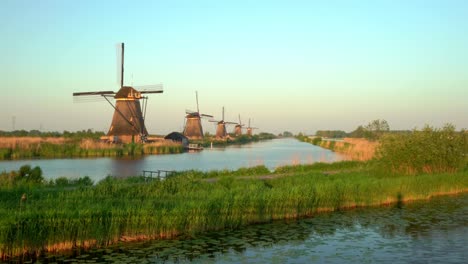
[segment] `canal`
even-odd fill
[[[190,237],[182,237],[172,240],[161,240],[133,243],[124,243],[104,249],[95,249],[83,252],[76,252],[66,255],[47,255],[42,257],[41,262],[98,263],[276,263],[465,263],[468,256],[468,193],[455,196],[438,197],[430,200],[413,202],[400,206],[364,208],[354,210],[319,214],[312,218],[300,220],[278,221],[266,224],[253,225],[237,230],[229,230],[207,233]]]
[[[341,155],[308,143],[300,142],[292,138],[285,138],[232,146],[220,148],[207,148],[199,152],[188,152],[180,154],[164,155],[151,155],[135,158],[119,158],[65,159],[47,159],[25,160],[0,161],[0,171],[18,170],[23,165],[27,164],[41,167],[45,178],[50,179],[61,177],[75,178],[88,176],[96,182],[110,175],[120,177],[140,175],[143,170],[169,170],[173,171],[190,170],[200,170],[204,171],[215,170],[235,170],[242,167],[249,167],[263,165],[272,170],[279,166],[320,162],[332,162],[344,159]]]

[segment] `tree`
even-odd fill
[[[378,119],[371,121],[365,128],[365,137],[369,139],[374,139],[372,140],[378,139],[385,133],[389,132],[390,128],[386,120],[383,120]]]
[[[366,130],[361,124],[356,130],[352,131],[349,135],[349,137],[356,138],[364,138],[365,136]]]

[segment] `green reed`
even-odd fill
[[[68,158],[99,157],[111,157],[134,156],[138,156],[152,154],[169,154],[182,153],[184,150],[182,145],[172,145],[146,146],[143,144],[132,143],[119,145],[107,148],[85,148],[80,146],[79,142],[74,142],[58,144],[44,142],[26,145],[26,147],[20,147],[0,148],[0,160],[22,159],[37,158]]]
[[[232,171],[203,172],[193,171],[184,172],[164,180],[147,181],[142,176],[123,179],[107,178],[94,185],[44,185],[21,184],[0,187],[0,254],[5,258],[26,252],[37,253],[43,250],[58,250],[72,247],[103,246],[123,240],[172,237],[182,234],[188,235],[209,230],[232,229],[248,224],[267,222],[277,219],[286,219],[310,216],[325,210],[338,210],[360,206],[371,206],[397,202],[401,200],[426,199],[433,195],[468,191],[468,178],[466,173],[438,174],[420,174],[409,177],[390,175],[373,170],[373,164],[358,162],[339,162],[341,163],[292,166],[279,168],[273,173],[262,167]],[[260,177],[265,174],[276,176],[268,179]],[[25,194],[27,199],[21,199]]]

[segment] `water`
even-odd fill
[[[67,262],[130,263],[301,263],[465,263],[468,256],[468,193],[456,196],[440,197],[427,201],[412,202],[401,207],[384,207],[320,214],[313,218],[295,221],[280,221],[250,226],[237,230],[214,232],[204,234],[189,238],[180,238],[176,240],[164,240],[135,243],[126,243],[105,249],[96,249],[71,256],[43,256],[43,262]]]
[[[311,163],[319,161],[330,162],[342,160],[344,157],[331,151],[307,143],[301,142],[291,138],[266,141],[237,146],[231,146],[224,148],[207,148],[200,152],[192,152],[170,155],[148,155],[137,159],[123,158],[64,159],[0,161],[0,171],[18,170],[23,165],[40,166],[46,179],[53,179],[64,176],[70,178],[88,176],[96,182],[110,175],[122,177],[140,175],[143,170],[173,170],[177,171],[194,169],[203,171],[228,169],[233,170],[243,167],[250,167],[260,165],[264,165],[272,170],[279,166],[297,164]]]

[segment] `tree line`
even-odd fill
[[[54,131],[50,131],[28,130],[30,131],[24,130],[4,131],[0,130],[0,137],[61,137],[73,139],[91,138],[95,139],[99,139],[100,137],[105,135],[105,133],[100,131],[93,131],[92,129],[83,130],[72,132],[66,130],[62,132]]]
[[[318,137],[335,138],[342,138],[346,137],[355,138],[364,138],[372,140],[377,140],[383,135],[388,133],[395,134],[408,134],[412,132],[409,130],[390,130],[390,126],[386,120],[377,119],[370,122],[366,125],[360,125],[354,130],[348,133],[342,130],[318,130],[315,135]]]

